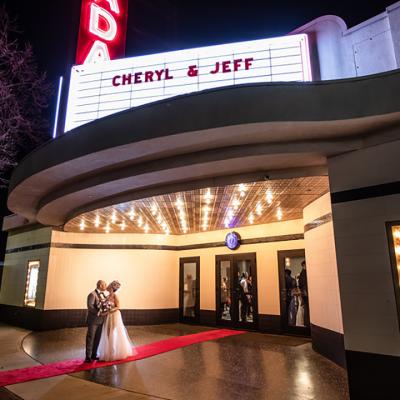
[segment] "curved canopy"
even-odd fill
[[[400,125],[400,71],[388,73],[354,79],[308,83],[250,84],[200,92],[142,106],[92,122],[45,144],[27,156],[14,171],[10,186],[8,202],[9,209],[30,221],[58,227],[80,213],[126,201],[183,190],[257,180],[326,174],[327,157],[398,137],[397,129]]]

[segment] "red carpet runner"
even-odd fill
[[[102,362],[84,363],[82,359],[69,360],[31,367],[26,368],[0,372],[0,387],[40,379],[98,368],[139,360],[156,355],[201,342],[237,335],[244,333],[243,331],[236,331],[225,329],[220,329],[194,334],[175,337],[141,346],[135,347],[136,354],[123,360],[108,362]]]

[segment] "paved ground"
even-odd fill
[[[276,400],[348,400],[346,374],[344,370],[312,351],[309,341],[304,339],[255,333],[246,333],[241,335],[194,345],[138,361],[64,376],[9,386],[5,391],[0,391],[0,399],[79,399],[141,399],[200,400],[225,399],[256,400],[261,399]],[[83,356],[85,329],[81,328],[32,333],[19,329],[0,325],[0,370],[17,368]],[[208,330],[210,328],[177,324],[154,326],[128,327],[129,333],[136,345],[140,345],[175,336]]]

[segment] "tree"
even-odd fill
[[[0,14],[0,186],[7,186],[7,177],[20,158],[35,147],[48,139],[48,123],[44,115],[44,111],[48,106],[51,93],[51,85],[46,82],[46,73],[40,73],[36,64],[31,45],[27,44],[20,46],[18,40],[20,33],[17,29],[15,21],[10,19],[4,7],[0,7]]]

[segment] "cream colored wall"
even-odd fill
[[[85,308],[86,294],[93,289],[95,282],[99,279],[109,280],[118,279],[123,285],[120,292],[123,308],[144,309],[177,308],[179,304],[179,258],[200,256],[201,280],[201,309],[215,310],[215,256],[220,254],[257,252],[257,262],[259,313],[280,315],[277,250],[304,248],[304,240],[289,241],[244,245],[234,252],[225,247],[179,251],[161,250],[132,250],[51,248],[45,308],[50,309]],[[216,242],[223,242],[228,230],[217,231],[176,236],[132,234],[96,234],[53,232],[52,243],[84,244],[145,244],[177,246]],[[245,239],[303,233],[303,220],[295,220],[235,229]]]
[[[49,247],[44,248],[7,254],[5,257],[0,297],[0,304],[19,306],[23,306],[26,284],[28,261],[40,261],[40,266],[38,280],[36,303],[36,308],[43,309],[45,296],[49,255]],[[9,234],[7,242],[7,250],[40,244],[50,243],[51,237],[51,228],[42,228],[37,230],[16,234]]]
[[[86,297],[88,293],[94,290],[97,280],[102,279],[108,282],[116,279],[120,281],[122,285],[119,294],[122,307],[128,309],[155,309],[178,308],[178,290],[179,280],[175,251],[145,250],[78,249],[52,248],[50,256],[50,267],[48,275],[45,309],[79,309],[86,308]]]
[[[305,249],[307,264],[307,274],[309,294],[310,317],[313,324],[336,332],[343,333],[343,328],[339,287],[333,227],[332,220],[306,232],[305,233]],[[304,223],[305,225],[331,212],[330,194],[328,193],[312,203],[304,209]]]

